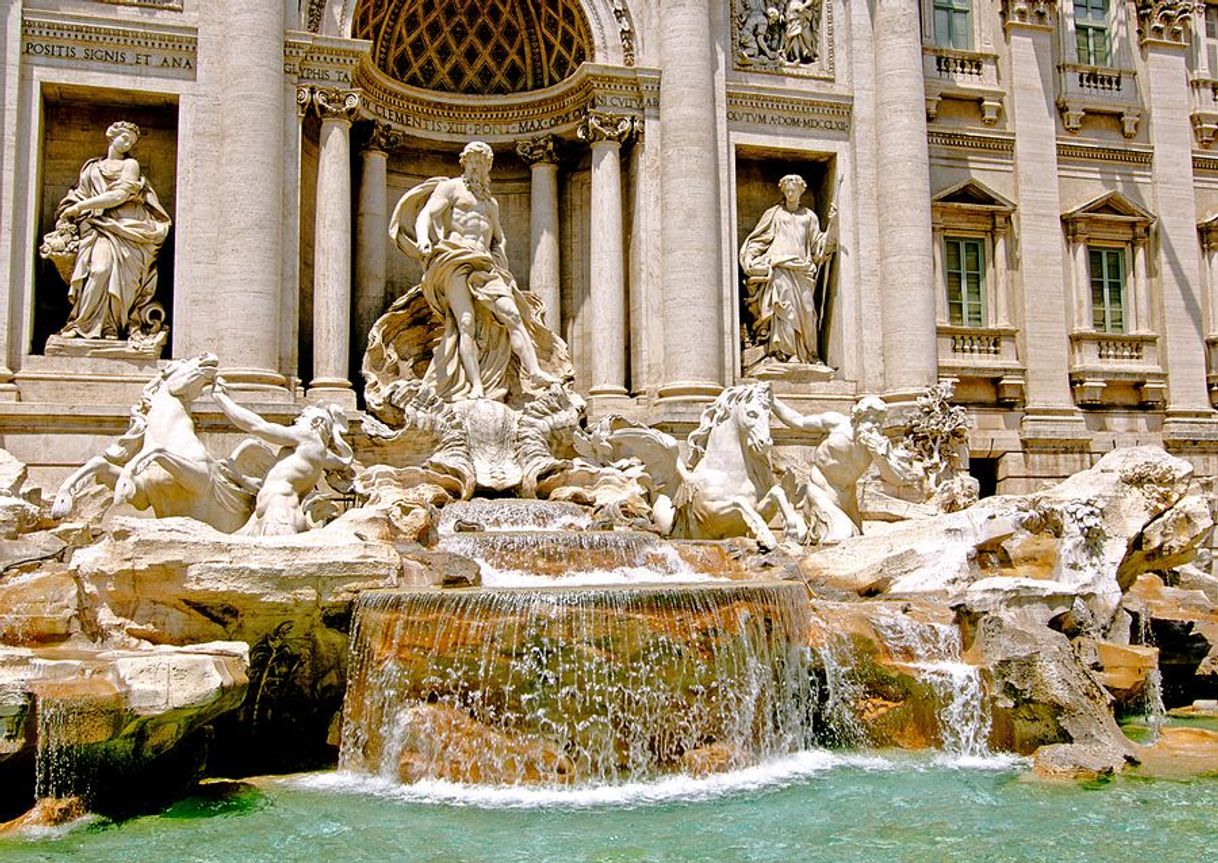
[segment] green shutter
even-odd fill
[[[1121,333],[1125,331],[1126,270],[1124,250],[1115,248],[1089,247],[1089,261],[1094,329],[1101,332]]]
[[[1110,61],[1109,10],[1108,0],[1074,0],[1074,14],[1079,63],[1091,65],[1108,65]]]
[[[985,264],[984,239],[947,237],[945,241],[944,269],[949,321],[952,325],[977,327],[985,326],[984,282]]]
[[[972,0],[934,0],[933,14],[935,42],[937,46],[961,50],[971,50],[973,46],[971,18]]]

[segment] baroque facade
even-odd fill
[[[1218,472],[1218,136],[1218,4],[1179,0],[463,0],[0,0],[0,307],[0,442],[51,486],[128,425],[128,406],[166,361],[214,351],[230,386],[263,415],[288,420],[312,400],[362,405],[361,361],[374,321],[421,277],[420,266],[389,243],[391,202],[429,177],[447,174],[470,139],[489,142],[510,272],[545,304],[545,323],[564,337],[590,417],[616,411],[671,429],[690,427],[721,388],[756,375],[799,410],[844,409],[865,393],[905,402],[945,378],[972,416],[972,468],[991,489],[1018,493],[1079,470],[1116,445],[1158,442],[1212,476]],[[61,345],[74,306],[53,258],[37,250],[58,228],[63,202],[114,122],[138,126],[131,176],[154,186],[166,229],[145,301],[158,307],[157,340]],[[770,265],[744,272],[742,247],[766,219],[782,221],[780,179],[798,174],[806,188],[787,205],[816,246],[786,289],[749,287]],[[797,350],[768,351],[775,340],[752,297],[785,308],[783,291],[801,291]],[[201,428],[222,426],[221,406],[203,402]],[[804,436],[783,431],[778,444],[806,444]]]

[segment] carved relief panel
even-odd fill
[[[732,0],[732,26],[734,66],[740,70],[825,78],[831,79],[834,74],[834,64],[832,24],[832,0]]]

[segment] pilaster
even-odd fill
[[[1201,310],[1196,288],[1201,284],[1201,264],[1196,233],[1196,201],[1192,171],[1185,168],[1192,165],[1193,132],[1190,118],[1188,50],[1195,13],[1204,6],[1192,0],[1136,0],[1138,34],[1146,62],[1148,99],[1154,110],[1150,133],[1155,155],[1152,170],[1158,220],[1159,249],[1164,265],[1159,268],[1160,303],[1164,362],[1168,378],[1168,399],[1164,438],[1177,437],[1175,426],[1191,427],[1197,419],[1212,419],[1206,376],[1206,347],[1204,334],[1197,318]],[[1182,431],[1184,437],[1193,437],[1193,431]]]
[[[578,129],[579,138],[590,145],[592,151],[590,260],[591,264],[591,311],[594,344],[590,393],[593,398],[626,396],[627,322],[625,285],[621,151],[622,144],[637,133],[639,120],[631,116],[590,111]]]
[[[879,210],[883,341],[886,391],[896,396],[911,395],[937,379],[936,309],[930,200],[930,179],[918,5],[904,0],[877,0],[875,17],[876,114],[883,119],[876,129],[877,165],[885,204]]]
[[[283,66],[284,12],[278,3],[249,3],[244,0],[218,0],[212,13],[222,23],[224,37],[216,46],[225,98],[219,112],[222,143],[224,147],[223,167],[214,176],[212,217],[222,222],[215,241],[215,283],[209,286],[207,301],[213,314],[191,316],[192,326],[206,325],[225,376],[236,389],[257,390],[264,397],[286,396],[279,346],[282,276],[284,174],[280,165],[285,144]]]
[[[702,401],[717,394],[725,382],[724,352],[721,345],[728,325],[723,306],[720,178],[715,83],[716,57],[711,35],[711,3],[707,0],[665,0],[659,7],[659,53],[663,70],[660,85],[661,156],[660,160],[662,251],[661,288],[664,334],[664,379],[659,391],[661,399]]]
[[[1062,214],[1058,180],[1053,44],[1057,3],[1049,0],[1004,0],[1003,13],[1009,50],[1011,115],[1014,137],[1015,182],[1017,191],[1016,233],[1019,252],[1022,312],[1019,342],[1020,357],[1026,368],[1026,404],[1021,433],[1026,446],[1075,447],[1084,445],[1088,438],[1087,428],[1072,398],[1069,375],[1069,334],[1082,311],[1072,308],[1071,292],[1064,289],[1068,282],[1062,263]]]
[[[388,244],[388,201],[387,178],[388,151],[399,145],[401,136],[385,123],[376,120],[371,126],[370,136],[361,153],[362,166],[356,218],[355,305],[355,330],[352,342],[358,354],[366,348],[367,336],[376,320],[385,311]]]
[[[309,399],[335,401],[346,407],[355,408],[355,394],[349,378],[351,286],[351,206],[350,133],[352,122],[359,115],[360,97],[357,91],[313,89],[310,103],[321,119],[318,167],[314,247],[313,332],[314,374],[308,393]]]
[[[542,300],[545,306],[545,323],[552,331],[561,332],[558,162],[554,135],[544,135],[518,142],[516,148],[518,154],[531,168],[530,217],[531,255],[529,289]]]

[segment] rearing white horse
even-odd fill
[[[767,522],[781,512],[788,536],[802,542],[807,526],[774,477],[769,455],[773,444],[770,428],[771,397],[768,383],[741,384],[726,390],[702,414],[700,425],[687,439],[690,455],[687,463],[681,461],[677,439],[649,427],[631,426],[615,429],[608,437],[616,457],[638,457],[645,465],[654,483],[653,514],[662,532],[676,537],[706,539],[753,536],[763,548],[774,548],[778,543]]]
[[[56,518],[68,516],[80,491],[90,478],[113,490],[116,503],[130,502],[136,509],[152,509],[158,517],[189,516],[228,533],[241,528],[252,513],[258,482],[274,458],[264,445],[241,444],[228,460],[213,458],[197,435],[190,407],[214,381],[219,363],[213,354],[202,355],[169,363],[145,388],[139,401],[132,409],[131,427],[103,455],[92,458],[65,480],[56,497],[51,514]]]

